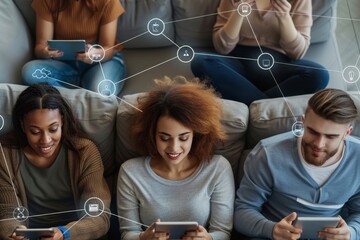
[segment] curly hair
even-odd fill
[[[135,119],[131,129],[131,138],[137,148],[143,154],[149,155],[153,157],[160,157],[156,145],[156,131],[158,119],[163,116],[171,117],[183,125],[193,130],[194,134],[193,142],[189,154],[189,158],[199,162],[205,160],[209,161],[214,153],[216,144],[222,143],[225,138],[225,134],[220,121],[222,113],[222,105],[219,97],[213,89],[195,79],[189,81],[182,77],[171,79],[166,77],[162,80],[155,80],[158,86],[143,96],[138,98],[138,107],[142,112],[138,111],[135,115]]]

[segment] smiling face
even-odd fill
[[[301,144],[303,156],[306,162],[313,165],[320,166],[324,164],[327,160],[342,150],[344,145],[344,139],[352,132],[352,127],[347,124],[341,124],[322,118],[313,112],[310,108],[305,117],[303,115],[304,133]]]
[[[38,109],[32,111],[25,115],[22,124],[23,131],[26,135],[29,146],[25,151],[30,161],[37,165],[35,161],[41,162],[44,160],[51,160],[55,160],[57,153],[60,148],[60,144],[62,133],[62,117],[58,109]]]
[[[188,155],[191,149],[193,138],[193,130],[186,127],[174,119],[167,116],[163,116],[158,119],[156,131],[156,144],[158,152],[167,165],[178,165],[183,163],[188,160]]]

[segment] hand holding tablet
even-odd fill
[[[196,231],[198,226],[198,222],[155,222],[155,232],[164,232],[169,233],[169,239],[181,239],[181,238],[186,232],[191,231]]]
[[[62,60],[76,60],[76,55],[79,53],[84,53],[86,50],[86,45],[85,40],[48,40],[48,45],[50,50],[57,50],[61,52],[63,52],[63,56],[59,57],[55,59]]]
[[[293,223],[294,226],[303,228],[302,229],[301,238],[307,238],[311,239],[313,238],[317,238],[319,232],[324,230],[324,228],[336,228],[340,220],[340,217],[298,217]]]
[[[17,236],[21,236],[25,237],[29,239],[38,239],[42,237],[53,237],[55,233],[53,228],[32,228],[34,229],[26,228],[28,229],[22,228],[16,228],[14,231],[16,235]]]

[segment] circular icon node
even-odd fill
[[[99,62],[103,60],[105,56],[105,50],[101,45],[95,44],[93,45],[91,45],[87,52],[88,57],[94,62]]]
[[[182,45],[177,51],[177,56],[180,61],[184,63],[187,63],[192,61],[195,55],[195,53],[193,49],[190,46],[186,45]]]
[[[268,70],[272,68],[274,64],[274,59],[272,55],[268,53],[264,53],[260,54],[257,60],[258,65],[261,69],[266,70]]]
[[[292,126],[292,132],[296,137],[300,137],[303,136],[304,131],[304,127],[302,122],[300,121],[296,121]]]
[[[252,10],[252,6],[251,8],[250,4],[243,2],[245,3],[240,3],[237,8],[237,12],[240,13],[238,14],[244,17],[246,17],[250,15]]]
[[[343,70],[342,75],[344,80],[348,83],[356,83],[360,78],[360,69],[355,66],[348,66]]]
[[[151,34],[155,36],[161,35],[164,32],[165,28],[165,24],[161,19],[157,18],[154,18],[150,20],[147,25],[147,28],[150,33]]]
[[[2,115],[0,115],[0,132],[2,130],[5,124],[4,117],[3,119]]]
[[[98,85],[97,89],[99,94],[104,97],[108,97],[114,95],[116,90],[116,88],[115,84],[111,80],[105,79],[98,84]]]
[[[91,217],[97,217],[101,215],[104,211],[104,205],[103,201],[99,198],[95,197],[91,197],[85,202],[84,207],[85,213]]]
[[[20,207],[16,207],[13,212],[13,216],[17,221],[22,222],[26,221],[27,220],[29,216],[29,212],[28,209],[22,206],[18,206]]]

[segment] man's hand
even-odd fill
[[[296,219],[297,215],[295,212],[293,212],[281,220],[280,222],[276,223],[275,227],[273,229],[272,238],[276,240],[292,240],[299,239],[301,236],[302,229],[296,227],[292,225],[292,222]]]
[[[324,231],[319,232],[319,238],[324,239],[329,239],[346,240],[350,240],[350,230],[347,224],[344,219],[340,217],[340,220],[336,228],[325,228]]]

